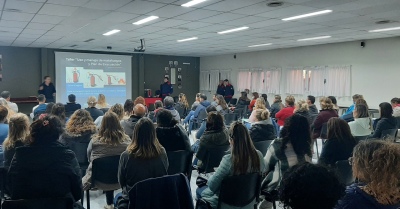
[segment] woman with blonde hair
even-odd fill
[[[270,119],[270,114],[268,110],[266,109],[256,109],[258,110],[253,110],[255,113],[255,122],[253,123],[252,124],[250,129],[249,130],[252,141],[255,142],[269,140],[273,140],[277,137],[276,131]]]
[[[381,140],[370,140],[368,141],[362,141],[353,149],[353,155],[349,160],[349,162],[352,166],[353,176],[360,181],[346,188],[346,194],[339,202],[335,209],[362,208],[396,209],[400,208],[400,145],[398,144]]]
[[[186,95],[184,93],[180,93],[179,96],[179,101],[176,103],[179,104],[185,111],[185,116],[186,114],[186,113],[189,108],[189,104],[187,100]]]
[[[92,171],[92,166],[93,160],[104,157],[111,156],[120,155],[127,147],[131,140],[129,139],[128,135],[125,134],[118,117],[114,112],[108,112],[104,115],[101,126],[98,133],[93,135],[87,150],[90,163],[87,170],[86,175],[82,178],[83,190],[89,189],[91,185]],[[107,184],[100,182],[95,182],[96,187],[97,189],[105,191],[106,195],[106,199],[107,205],[103,208],[109,209],[113,208],[114,191],[120,188],[120,184]]]
[[[286,119],[294,114],[294,106],[295,100],[294,96],[290,95],[285,98],[285,107],[280,110],[280,111],[276,113],[275,117],[279,126],[283,126]]]
[[[96,120],[99,116],[103,116],[104,114],[104,112],[96,108],[97,102],[96,97],[92,96],[90,96],[87,101],[88,105],[88,108],[84,109],[87,110],[89,112],[93,120]]]
[[[295,104],[294,114],[299,114],[307,118],[308,121],[310,125],[313,123],[313,119],[312,115],[311,115],[309,110],[309,106],[305,100],[301,99],[302,100],[298,100]]]
[[[124,109],[122,105],[117,103],[118,104],[116,104],[112,106],[111,107],[108,111],[114,112],[118,117],[120,121],[122,121],[124,117],[125,111],[124,113]],[[104,116],[100,116],[94,121],[94,125],[95,124],[97,128],[100,128],[101,124],[102,121]]]
[[[99,94],[97,103],[95,107],[99,109],[105,108],[109,108],[111,106],[106,102],[106,98],[104,94]]]
[[[59,140],[61,143],[67,146],[72,143],[89,143],[93,134],[96,133],[96,127],[88,111],[81,109],[74,111],[66,125],[65,131],[61,136]]]
[[[12,116],[16,114],[16,112],[10,108],[7,102],[8,101],[3,98],[0,98],[0,105],[6,107],[8,111],[7,120],[8,122],[9,120]]]
[[[9,132],[8,136],[3,143],[4,165],[5,167],[9,167],[11,163],[11,161],[15,153],[16,148],[23,146],[28,143],[27,142],[29,134],[29,128],[30,124],[29,119],[26,115],[21,113],[17,113],[10,118],[9,123]]]
[[[255,111],[259,109],[261,110],[265,110],[267,109],[265,105],[265,101],[264,98],[260,97],[261,98],[257,98],[253,108],[253,110],[249,118],[249,122],[251,123],[256,122],[256,113]]]
[[[316,139],[321,136],[321,134],[322,128],[325,125],[323,124],[327,124],[328,120],[333,117],[338,117],[338,116],[337,112],[333,109],[333,104],[331,100],[327,97],[322,97],[320,100],[321,110],[319,114],[317,116],[311,127],[313,130],[312,138],[315,139]],[[325,138],[327,137],[326,134],[328,133],[322,133],[323,134],[325,134],[321,137]]]

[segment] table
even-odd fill
[[[37,98],[36,96],[30,96],[30,97],[14,98],[10,98],[10,101],[15,103],[18,104],[34,104],[32,103],[36,104],[38,103]]]

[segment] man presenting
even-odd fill
[[[54,86],[52,82],[51,84],[51,80],[50,76],[45,76],[44,79],[44,81],[39,87],[38,93],[41,94],[45,95],[46,99],[46,100],[48,103],[53,102],[55,102],[55,100],[54,98],[56,94],[55,86]]]
[[[232,98],[234,94],[234,87],[230,84],[228,79],[225,79],[224,81],[224,85],[225,91],[224,96],[226,103],[230,103],[229,102]]]
[[[160,85],[160,95],[162,98],[163,100],[166,96],[170,96],[173,92],[173,87],[171,83],[169,82],[169,78],[167,77],[164,78],[164,83]]]

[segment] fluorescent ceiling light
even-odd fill
[[[249,28],[250,27],[238,27],[240,28],[236,28],[224,31],[218,32],[218,34],[223,34],[235,32],[245,30]]]
[[[322,39],[331,38],[331,36],[319,36],[321,37],[316,37],[310,38],[300,39],[296,41],[306,41],[317,40]]]
[[[382,32],[396,30],[400,30],[400,27],[393,27],[391,28],[379,29],[368,31],[371,32]]]
[[[133,23],[135,25],[140,25],[148,22],[159,18],[158,16],[150,16],[148,17]]]
[[[177,40],[177,42],[184,42],[193,40],[197,40],[199,38],[197,37],[194,37],[185,39]]]
[[[207,1],[205,0],[193,0],[191,1],[190,1],[186,3],[181,5],[183,7],[190,7],[201,3]]]
[[[250,47],[256,47],[265,46],[272,45],[272,43],[268,43],[266,44],[262,44],[247,46]]]
[[[282,19],[284,21],[288,21],[293,20],[300,19],[313,16],[325,14],[330,13],[333,11],[331,10],[324,10],[316,12],[300,15],[291,17]]]
[[[116,29],[109,31],[103,34],[105,36],[113,35],[114,34],[120,32],[120,30]]]

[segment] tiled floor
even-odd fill
[[[106,204],[105,199],[105,194],[102,193],[102,191],[91,191],[90,194],[90,201],[91,209],[103,209],[104,205]],[[191,181],[190,183],[192,195],[194,203],[195,203],[196,195],[196,190],[197,186],[196,183],[196,179],[198,175],[197,171],[193,171]],[[314,143],[314,148],[313,163],[316,163],[317,161],[315,144]],[[318,139],[318,145],[319,155],[322,149],[322,141]],[[190,136],[191,143],[195,143],[193,137],[196,133],[192,133]],[[277,209],[281,209],[283,208],[277,201]],[[113,194],[116,194],[122,190],[118,190]],[[84,206],[86,209],[86,202],[84,202]]]

